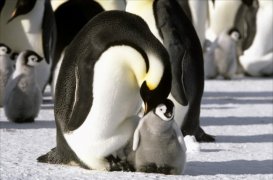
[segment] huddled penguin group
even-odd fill
[[[6,116],[10,121],[17,122],[33,122],[39,111],[41,102],[41,97],[48,82],[50,75],[50,71],[55,48],[55,39],[56,34],[55,25],[55,21],[53,11],[51,7],[50,0],[16,0],[8,1],[1,1],[0,22],[0,42],[9,46],[13,53],[12,58],[16,57],[15,62],[13,67],[14,71],[5,86],[3,91],[1,90],[1,97],[5,97],[4,108]],[[32,58],[36,57],[37,60],[43,59],[42,61],[31,63],[32,60],[22,54],[32,51]],[[4,71],[7,77],[8,67]],[[1,72],[1,79],[6,77],[3,77]],[[29,98],[33,92],[33,97]],[[1,89],[3,86],[1,82]],[[39,89],[39,92],[35,92]]]
[[[50,83],[54,104],[54,113],[56,125],[56,147],[38,158],[38,162],[57,164],[75,164],[88,169],[115,171],[115,170],[152,172],[168,174],[182,174],[186,164],[186,149],[196,151],[200,148],[198,142],[215,142],[214,137],[206,133],[200,126],[200,112],[205,78],[214,78],[221,74],[226,80],[232,78],[238,71],[241,52],[248,48],[254,49],[261,43],[254,38],[256,31],[255,24],[258,0],[247,0],[226,2],[205,0],[201,2],[174,0],[72,0],[51,1],[47,0],[2,0],[0,4],[0,106],[3,106],[7,119],[16,123],[33,122],[39,113],[45,87]],[[227,12],[222,10],[226,4],[231,8],[230,16],[226,19]],[[264,52],[260,55],[267,60],[272,56],[272,52]],[[260,37],[263,32],[271,32],[258,27],[257,33]],[[207,25],[207,17],[211,18],[211,23]],[[259,24],[263,16],[260,12]],[[186,135],[190,140],[184,141]],[[208,42],[205,37],[211,37]]]

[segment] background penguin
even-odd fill
[[[244,50],[248,49],[253,42],[256,32],[256,16],[259,5],[258,0],[228,0],[230,1],[215,0],[214,5],[210,4],[210,24],[207,30],[206,35],[207,39],[211,41],[215,41],[218,36],[224,32],[226,32],[234,26],[239,32],[242,38],[237,42],[238,52],[239,56],[243,54]],[[243,73],[241,65],[238,63],[237,75]]]
[[[208,78],[216,78],[217,75],[219,75],[226,79],[230,79],[234,77],[235,77],[237,71],[238,59],[238,55],[237,44],[240,38],[240,34],[238,30],[235,28],[231,28],[228,32],[224,32],[219,35],[216,40],[207,47],[204,53],[204,63],[205,77]]]
[[[40,109],[40,106],[42,102],[42,96],[40,88],[37,83],[35,79],[36,72],[35,71],[36,66],[44,59],[33,51],[27,50],[20,53],[17,58],[16,63],[16,68],[12,75],[9,79],[6,86],[4,97],[4,110],[7,118],[11,121],[18,123],[29,122],[33,122],[35,117],[37,116]]]
[[[5,87],[8,80],[13,71],[13,67],[14,63],[13,62],[10,58],[11,50],[8,46],[2,43],[0,43],[0,107],[4,106],[3,105],[3,100]]]
[[[108,162],[109,158],[114,155],[120,150],[124,148],[132,136],[137,124],[137,114],[141,108],[142,100],[146,106],[145,111],[147,113],[165,99],[166,99],[171,89],[171,70],[168,53],[159,41],[153,36],[145,22],[138,16],[128,13],[120,11],[106,11],[96,16],[88,22],[67,47],[65,51],[63,60],[57,82],[56,89],[54,110],[57,128],[57,147],[53,149],[48,153],[38,158],[38,162],[59,163],[68,164],[73,161],[87,168],[99,170],[113,170],[112,162]]]
[[[200,108],[204,85],[204,77],[203,60],[202,49],[200,42],[192,24],[176,1],[161,0],[153,1],[137,1],[131,0],[127,2],[126,11],[134,13],[142,17],[146,21],[154,35],[161,41],[169,52],[172,68],[172,75],[173,79],[172,84],[172,88],[170,98],[174,101],[176,108],[175,119],[182,130],[183,135],[194,135],[198,141],[208,141],[206,142],[214,141],[213,137],[205,133],[200,126],[199,118],[200,116]]]
[[[66,47],[72,40],[86,23],[96,15],[99,13],[104,11],[102,7],[98,3],[91,0],[71,0],[64,3],[58,7],[54,13],[55,18],[56,22],[57,34],[56,47],[52,69],[53,78],[52,81],[52,93],[54,96],[54,91],[59,70],[60,65],[62,60],[61,55]],[[72,21],[72,19],[76,19],[76,21]]]
[[[0,17],[0,35],[0,42],[2,42],[9,45],[11,49],[15,52],[20,52],[29,49],[34,51],[41,56],[45,58],[46,61],[44,61],[36,67],[37,75],[37,81],[39,85],[42,90],[44,89],[50,75],[50,69],[54,52],[55,38],[56,33],[55,30],[55,24],[53,12],[51,7],[50,0],[6,0],[2,9]]]
[[[183,135],[182,135],[181,131],[174,120],[174,105],[172,101],[167,99],[160,104],[154,109],[144,116],[140,121],[134,133],[133,147],[133,151],[135,151],[135,155],[130,155],[133,156],[133,162],[135,166],[136,171],[170,174],[174,174],[178,175],[182,173],[184,169],[186,161],[186,148]]]
[[[273,17],[272,9],[273,5],[273,1],[261,0],[259,2],[259,8],[257,14],[256,24],[257,24],[256,34],[254,38],[253,42],[249,48],[244,51],[244,55],[240,56],[240,63],[243,68],[245,73],[252,76],[273,76],[273,41],[272,43],[273,35],[273,29],[272,25]]]

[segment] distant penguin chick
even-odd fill
[[[218,37],[210,46],[207,50],[204,55],[204,60],[205,74],[206,78],[212,78],[217,76],[218,75],[222,76],[226,79],[230,79],[235,76],[238,66],[238,52],[237,43],[241,37],[240,38],[240,34],[238,30],[234,28],[233,28],[226,32],[222,32]],[[213,72],[212,74],[212,67],[214,67]]]
[[[133,146],[133,150],[135,153],[133,163],[135,167],[136,171],[148,172],[152,173],[175,174],[182,174],[185,166],[186,160],[186,148],[183,136],[178,126],[174,120],[174,105],[172,101],[167,98],[163,103],[159,104],[155,109],[147,114],[140,120],[139,124],[134,133]]]
[[[10,121],[20,123],[29,122],[33,122],[36,116],[38,115],[42,101],[42,95],[41,90],[35,79],[36,74],[35,73],[35,67],[44,59],[33,51],[27,50],[20,53],[17,58],[16,64],[16,68],[11,77],[8,81],[6,86],[4,98],[4,110],[7,117]]]
[[[4,90],[8,79],[12,73],[13,69],[13,62],[10,58],[11,49],[7,46],[4,44],[0,43],[0,107],[4,106],[3,105]]]

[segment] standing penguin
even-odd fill
[[[183,135],[182,135],[181,131],[174,120],[174,105],[172,101],[167,99],[160,104],[154,109],[147,114],[140,120],[139,124],[134,133],[133,147],[133,151],[135,151],[133,162],[136,170],[139,171],[159,173],[170,174],[182,174],[185,166],[186,160],[186,148]]]
[[[5,87],[8,80],[13,71],[13,62],[10,58],[11,50],[8,46],[2,43],[0,43],[0,107],[4,106],[3,105],[3,100]]]
[[[16,63],[16,68],[12,75],[9,79],[6,86],[4,97],[4,110],[6,115],[9,120],[18,123],[29,122],[33,122],[35,118],[38,114],[42,100],[42,96],[40,88],[37,83],[35,78],[36,74],[35,69],[38,64],[44,59],[33,51],[27,50],[20,53],[17,58]]]
[[[37,66],[35,70],[38,73],[36,78],[42,91],[44,89],[48,81],[50,74],[50,65],[51,67],[55,46],[55,26],[54,15],[51,7],[50,0],[5,0],[0,16],[0,41],[6,44],[9,44],[10,48],[15,52],[20,52],[29,49],[34,51],[40,56],[44,57],[46,61],[44,61]]]
[[[141,107],[142,101],[144,101],[146,114],[169,96],[171,88],[171,68],[168,53],[162,45],[153,35],[150,31],[146,23],[139,17],[130,13],[119,11],[107,11],[99,14],[89,21],[66,48],[63,60],[57,82],[55,97],[55,105],[54,109],[57,129],[57,147],[53,149],[48,153],[38,158],[38,162],[58,163],[67,164],[75,162],[87,168],[99,170],[113,170],[112,162],[107,158],[114,155],[124,148],[132,136],[137,124],[137,115]]]
[[[154,35],[161,41],[166,48],[169,54],[172,68],[172,87],[170,97],[174,102],[176,107],[175,118],[182,131],[183,135],[194,135],[198,141],[210,142],[216,140],[210,135],[206,134],[200,126],[200,121],[199,123],[201,99],[203,94],[204,84],[204,80],[203,57],[201,44],[191,22],[176,1],[162,0],[147,0],[139,1],[129,0],[126,7],[126,11],[134,13],[142,17],[146,21]]]

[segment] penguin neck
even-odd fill
[[[137,15],[141,17],[147,24],[148,25],[150,30],[157,39],[163,44],[163,41],[160,36],[158,31],[155,19],[154,10],[153,5],[154,7],[154,0],[128,0],[127,3],[126,7],[126,11]]]
[[[146,126],[147,131],[152,134],[154,135],[161,136],[161,135],[166,136],[170,135],[169,130],[172,128],[173,120],[167,121],[165,121],[159,118],[155,119],[153,117],[149,118],[149,117],[145,120],[144,125],[145,128]]]

